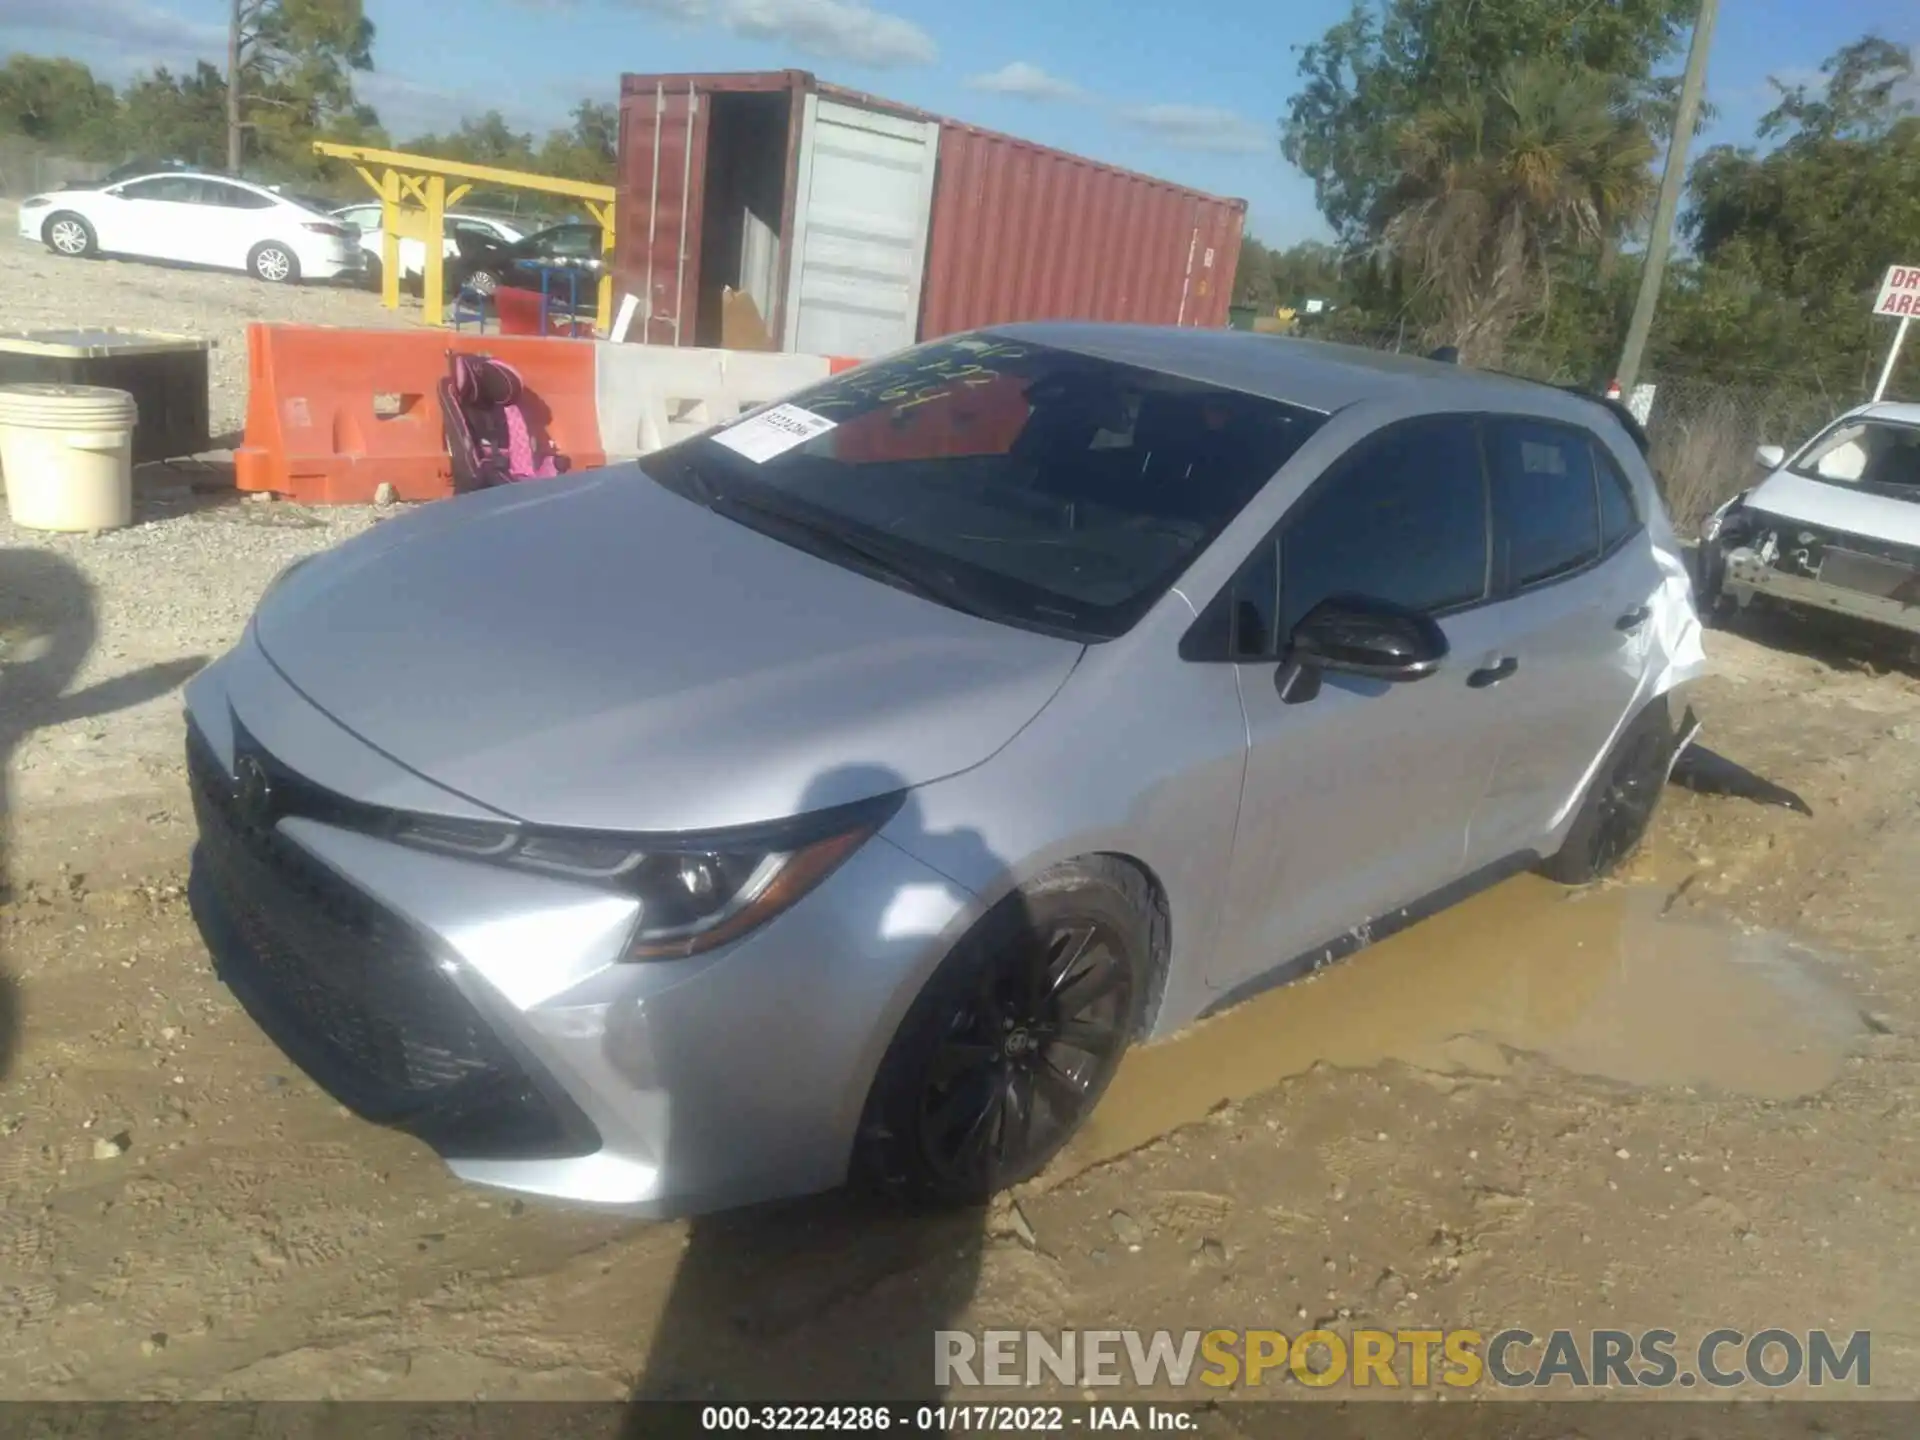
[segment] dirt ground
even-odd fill
[[[234,502],[185,467],[142,475],[141,525],[101,538],[48,539],[0,527],[0,771],[6,889],[0,896],[0,1394],[10,1398],[446,1398],[929,1394],[934,1328],[1476,1327],[1668,1327],[1689,1341],[1716,1327],[1871,1330],[1873,1395],[1920,1396],[1920,1164],[1909,1141],[1920,1090],[1920,679],[1792,630],[1709,637],[1713,673],[1696,697],[1710,751],[1669,790],[1654,839],[1624,882],[1572,895],[1523,878],[1129,1060],[1087,1133],[1045,1177],[989,1212],[911,1219],[831,1197],[691,1223],[637,1224],[457,1186],[422,1146],[349,1118],[270,1046],[213,979],[181,894],[191,837],[178,749],[178,682],[237,635],[253,600],[282,564],[379,520],[377,513]],[[262,289],[241,277],[195,276],[232,326]],[[178,296],[165,271],[127,280]],[[23,323],[10,285],[0,326]]]
[[[1694,1337],[1716,1326],[1871,1329],[1875,1394],[1920,1392],[1912,1117],[1920,1089],[1920,985],[1910,964],[1920,920],[1920,684],[1909,674],[1717,633],[1699,705],[1713,751],[1748,772],[1737,786],[1712,769],[1669,791],[1657,835],[1628,882],[1572,896],[1524,878],[1130,1060],[1086,1136],[1053,1171],[992,1212],[913,1221],[831,1198],[688,1224],[635,1224],[458,1187],[419,1145],[349,1118],[278,1055],[213,980],[180,895],[190,840],[169,700],[147,696],[220,638],[205,629],[166,655],[134,592],[96,624],[95,649],[119,654],[63,719],[24,637],[0,687],[12,775],[12,897],[0,919],[17,1038],[0,1089],[0,1385],[10,1397],[616,1397],[631,1394],[926,1394],[934,1327],[1460,1326],[1663,1326]],[[0,557],[16,614],[23,558],[71,553],[78,572],[99,556],[19,537]],[[146,530],[242,525],[231,506],[155,516]],[[287,531],[315,545],[332,529]]]

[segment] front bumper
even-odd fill
[[[21,209],[17,216],[17,233],[21,239],[36,243],[42,242],[42,231],[46,220],[53,212],[51,207],[37,207],[32,209]]]
[[[1758,595],[1793,606],[1826,611],[1920,635],[1920,570],[1879,557],[1829,547],[1815,574],[1796,574],[1767,563],[1755,549],[1744,546],[1728,550],[1724,557],[1723,593],[1744,607]]]
[[[318,280],[329,279],[360,273],[364,268],[365,256],[357,240],[323,240],[319,243],[301,247],[299,254],[302,278]]]
[[[831,1188],[845,1178],[870,1080],[906,1006],[945,950],[972,897],[878,836],[792,909],[734,945],[683,961],[632,963],[619,959],[637,915],[634,901],[581,885],[403,847],[355,828],[352,797],[311,789],[339,806],[250,824],[234,774],[239,756],[267,764],[273,788],[306,795],[290,740],[329,722],[284,684],[272,691],[251,641],[198,678],[189,693],[193,778],[202,836],[195,860],[194,909],[222,977],[266,1032],[324,1088],[362,1116],[424,1138],[463,1179],[652,1217],[687,1214]]]

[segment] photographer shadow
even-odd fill
[[[15,899],[14,812],[9,785],[16,749],[35,732],[46,727],[103,716],[153,699],[179,686],[202,666],[204,657],[159,664],[67,693],[97,641],[98,612],[92,587],[78,567],[55,553],[36,549],[0,549],[0,907]],[[7,1078],[16,1062],[24,1019],[24,1000],[9,958],[0,952],[0,1082]]]
[[[975,1297],[986,1239],[985,1206],[918,1210],[857,1183],[829,1193],[694,1219],[666,1302],[653,1329],[640,1379],[633,1389],[623,1434],[631,1438],[693,1432],[698,1416],[657,1402],[936,1403],[935,1333],[956,1324]],[[819,808],[855,794],[905,789],[900,776],[849,766],[817,779],[803,808]],[[983,869],[991,862],[984,839],[975,831],[927,833],[916,798],[910,795],[889,833],[907,837],[907,848],[930,854],[910,838],[917,832],[950,856],[967,846]],[[883,914],[859,921],[882,934]]]

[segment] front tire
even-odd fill
[[[1601,764],[1559,851],[1539,867],[1544,876],[1566,885],[1585,885],[1616,872],[1638,849],[1650,827],[1666,782],[1676,740],[1669,703],[1664,696],[1653,699],[1625,729]]]
[[[90,258],[98,253],[97,235],[88,221],[77,213],[61,211],[50,216],[43,227],[43,241],[56,253],[72,258]]]
[[[1044,874],[996,906],[943,962],[902,1021],[870,1091],[853,1168],[859,1182],[921,1206],[974,1204],[1039,1172],[1061,1150],[1095,1107],[1141,1024],[1152,987],[1152,896],[1139,873],[1121,862],[1095,858],[1067,863]]]
[[[300,269],[298,259],[289,248],[278,242],[265,242],[254,247],[248,259],[249,270],[259,279],[276,284],[297,282],[300,277]]]

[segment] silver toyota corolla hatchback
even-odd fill
[[[1129,1043],[1162,1035],[1520,865],[1577,884],[1616,866],[1645,830],[1683,729],[1682,691],[1702,665],[1688,578],[1632,425],[1594,399],[1432,362],[1241,334],[1039,323],[949,338],[854,370],[633,464],[424,506],[284,574],[238,644],[190,686],[188,751],[201,832],[192,894],[220,974],[269,1035],[347,1106],[423,1138],[468,1180],[663,1215],[867,1182],[925,1201],[971,1200],[1036,1172],[1089,1114]]]

